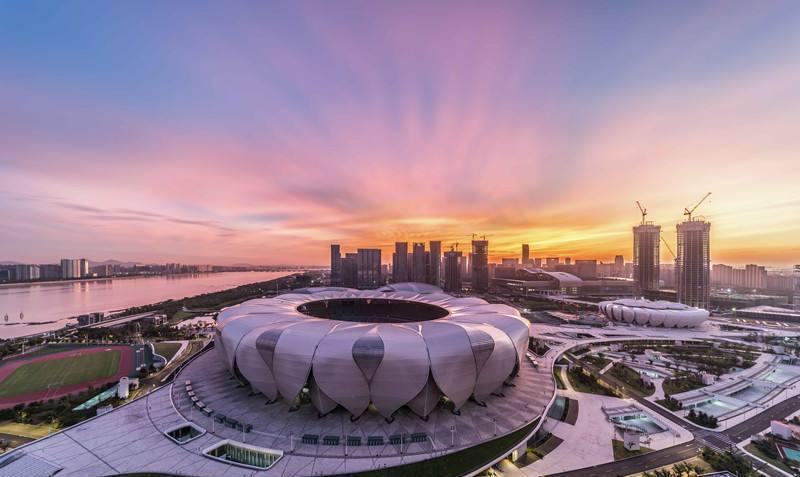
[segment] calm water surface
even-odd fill
[[[245,284],[270,280],[291,274],[288,272],[228,272],[220,273],[106,279],[75,282],[61,282],[42,284],[26,284],[0,287],[0,338],[9,338],[58,329],[74,321],[67,318],[87,313],[99,311],[111,311],[173,299],[177,299],[236,287]],[[31,324],[31,322],[55,321],[47,324]],[[8,321],[3,320],[8,314]]]

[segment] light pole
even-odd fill
[[[451,426],[450,428],[451,434],[451,447],[454,447],[455,443],[455,426]]]

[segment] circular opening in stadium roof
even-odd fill
[[[313,317],[360,323],[403,323],[429,321],[445,317],[450,313],[444,308],[430,304],[406,300],[365,298],[357,299],[348,298],[346,299],[332,299],[313,301],[302,304],[296,309],[302,313]]]

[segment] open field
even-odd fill
[[[154,348],[156,353],[164,357],[169,361],[177,352],[181,348],[181,343],[169,342],[161,342],[157,343],[154,343]]]
[[[51,399],[78,392],[116,380],[123,376],[127,376],[133,371],[133,347],[116,345],[114,346],[102,346],[84,347],[53,353],[4,361],[0,369],[0,408],[5,408],[38,400]]]
[[[48,425],[35,425],[12,422],[13,421],[0,422],[0,433],[32,439],[38,439],[56,431],[56,428]]]
[[[70,385],[104,378],[114,375],[119,368],[120,356],[120,351],[112,349],[112,351],[67,357],[59,359],[27,363],[17,368],[5,379],[0,384],[0,398],[46,390],[53,386]]]

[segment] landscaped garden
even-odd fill
[[[716,417],[710,415],[703,412],[697,412],[692,408],[686,416],[687,419],[701,426],[709,428],[714,428],[718,427],[718,421]]]
[[[576,366],[571,369],[567,373],[570,384],[577,392],[582,392],[586,393],[610,396],[616,396],[616,393],[611,389],[601,385],[597,379],[592,375],[579,366]]]
[[[607,373],[623,382],[629,387],[634,389],[644,396],[651,396],[655,391],[655,386],[651,383],[649,384],[644,381],[639,372],[619,362],[613,365]]]
[[[681,372],[670,378],[665,379],[663,383],[663,387],[665,395],[672,395],[681,393],[704,387],[701,379],[695,373]]]

